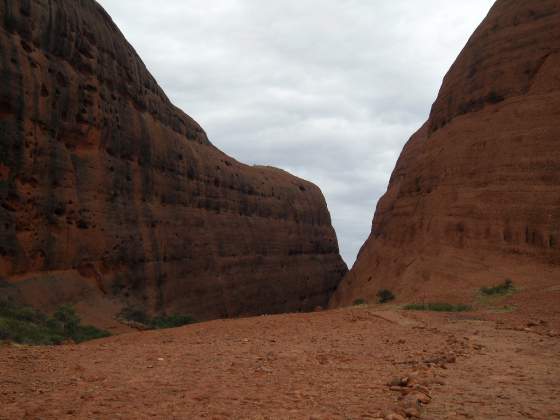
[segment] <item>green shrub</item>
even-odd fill
[[[66,336],[70,336],[74,335],[77,331],[80,323],[80,319],[77,315],[73,307],[69,305],[63,305],[58,308],[53,315],[53,319],[59,323],[59,326],[65,334]]]
[[[41,325],[30,322],[7,318],[0,317],[0,339],[3,340],[11,341],[22,344],[37,345],[55,345],[60,344],[65,341],[65,337],[57,331]]]
[[[507,279],[502,283],[492,287],[484,287],[480,289],[481,294],[488,296],[505,295],[515,290],[515,288],[511,279]]]
[[[72,306],[66,305],[62,306],[50,317],[30,307],[18,304],[12,301],[0,300],[0,340],[12,341],[20,344],[39,345],[56,345],[72,339],[76,343],[109,336],[108,332],[100,330],[94,327],[81,325],[80,320]]]
[[[0,317],[25,322],[32,322],[39,323],[44,322],[48,319],[44,314],[42,314],[30,307],[20,306],[12,303],[8,301],[0,301]]]
[[[353,303],[354,307],[355,306],[365,305],[367,303],[366,300],[359,298],[361,299],[356,299]]]
[[[98,329],[95,327],[87,325],[83,326],[80,324],[70,338],[76,343],[80,343],[101,338],[107,337],[111,335],[109,332],[102,330]]]
[[[174,328],[194,323],[197,321],[194,318],[188,315],[172,315],[170,316],[159,316],[152,319],[150,326],[155,329],[159,329]]]
[[[151,318],[147,315],[145,311],[141,309],[132,307],[128,307],[123,309],[119,315],[120,318],[140,324],[148,329],[161,329],[174,328],[198,322],[191,315],[162,315]]]
[[[425,311],[448,312],[463,312],[472,310],[471,306],[462,304],[456,305],[445,303],[429,303],[425,304],[409,304],[404,307],[405,310]]]
[[[382,304],[385,303],[395,300],[395,296],[390,290],[384,289],[380,289],[377,294],[378,302]]]

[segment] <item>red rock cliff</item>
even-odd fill
[[[354,267],[344,280],[331,302],[332,306],[349,304],[359,297],[374,301],[378,289],[389,288],[403,301],[434,301],[465,302],[475,298],[479,287],[498,284],[508,278],[527,290],[560,297],[558,283],[560,276],[560,0],[498,0],[486,19],[473,35],[445,78],[427,123],[409,140],[398,161],[386,193],[377,206],[371,235],[363,247]]]
[[[208,318],[312,309],[325,303],[346,271],[323,196],[317,186],[274,168],[245,166],[216,149],[196,122],[172,105],[105,11],[93,0],[7,0],[0,3],[0,285],[0,294],[14,294],[37,306],[49,308],[62,302],[96,305],[106,301],[143,306],[151,312],[163,311],[187,313],[203,319]]]

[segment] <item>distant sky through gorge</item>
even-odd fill
[[[276,166],[317,184],[325,194],[344,258],[350,267],[371,229],[371,222],[377,201],[384,192],[402,146],[426,119],[444,75],[474,30],[486,15],[493,0],[305,0],[261,1],[257,0],[97,0],[107,10],[172,101],[202,125],[214,145],[243,163]]]

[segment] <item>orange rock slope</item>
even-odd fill
[[[346,271],[324,198],[317,186],[274,168],[245,166],[216,149],[196,122],[172,105],[105,11],[94,0],[6,0],[0,6],[0,296],[13,295],[47,310],[65,301],[85,307],[118,309],[124,305],[137,305],[153,313],[165,311],[191,314],[201,319],[310,309],[324,304]]]
[[[401,301],[429,301],[466,302],[474,300],[480,287],[499,284],[508,278],[531,298],[526,301],[537,309],[546,303],[558,307],[560,296],[560,0],[521,1],[498,0],[483,23],[475,32],[447,75],[427,122],[407,143],[394,170],[387,192],[378,204],[370,236],[361,251],[358,260],[337,291],[331,302],[332,306],[348,304],[359,298],[373,300],[381,288],[391,289]]]

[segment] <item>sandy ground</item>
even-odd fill
[[[326,419],[396,419],[419,416],[426,419],[560,419],[560,339],[547,320],[501,320],[499,315],[487,316],[481,313],[457,314],[429,314],[371,307],[357,307],[340,310],[209,322],[172,330],[127,334],[84,344],[48,348],[7,345],[0,347],[0,419],[53,419],[76,418],[99,419]]]

